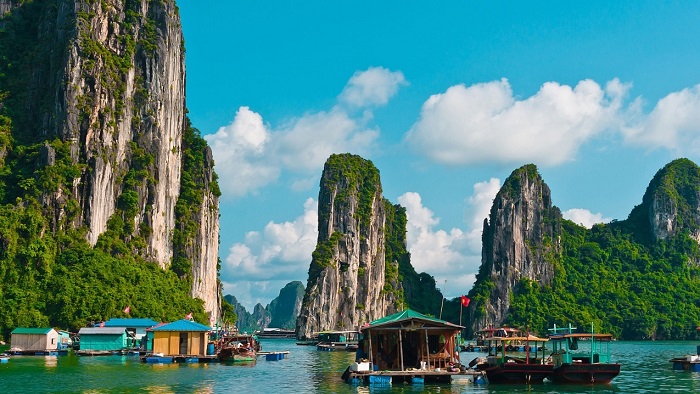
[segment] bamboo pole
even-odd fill
[[[427,359],[427,363],[426,367],[429,371],[430,365],[430,355],[429,344],[428,331],[426,328],[425,332],[426,350]]]
[[[398,339],[399,347],[400,363],[401,367],[401,371],[404,371],[404,362],[403,351],[401,330],[398,330],[398,334],[399,338]]]

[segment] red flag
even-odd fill
[[[130,306],[128,306],[122,311],[126,314],[129,314],[130,312]]]
[[[467,296],[463,295],[461,297],[461,305],[464,307],[468,307],[470,300]]]
[[[193,317],[193,313],[191,312],[185,316],[185,319],[191,320]]]

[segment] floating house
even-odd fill
[[[121,327],[85,327],[80,329],[79,333],[80,339],[80,352],[83,354],[88,354],[91,352],[112,352],[128,350],[132,348],[134,344],[133,337],[130,337],[125,328]]]
[[[326,351],[337,351],[335,350],[356,351],[358,348],[358,344],[359,332],[355,331],[324,331],[318,333],[318,337],[317,350]]]
[[[387,384],[405,382],[417,383],[424,382],[450,382],[452,375],[467,375],[472,373],[465,371],[461,364],[456,347],[457,335],[463,327],[449,322],[424,315],[409,309],[374,321],[362,328],[356,362],[348,368],[343,377],[347,382],[357,382]]]
[[[141,318],[111,318],[104,323],[104,327],[109,328],[125,328],[131,335],[131,336],[139,340],[143,338],[146,335],[147,329],[157,326],[160,323],[151,319]]]
[[[153,353],[161,353],[165,356],[178,356],[199,357],[207,355],[207,351],[210,327],[191,321],[184,319],[170,323],[157,326],[148,330],[148,336],[153,338],[151,342]]]
[[[67,331],[63,330],[57,330],[58,334],[58,349],[61,350],[66,350],[71,347],[72,347],[72,342],[71,333]]]
[[[54,328],[15,328],[11,333],[11,352],[18,354],[42,354],[46,353],[51,354],[57,352],[59,348],[59,334]]]

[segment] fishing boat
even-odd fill
[[[359,332],[355,331],[325,331],[319,333],[318,336],[317,350],[326,351],[356,351],[358,348],[358,342]]]
[[[696,372],[700,372],[700,345],[698,345],[697,350],[695,355],[688,355],[681,357],[677,357],[670,360],[673,364],[673,370],[682,370]],[[696,328],[700,334],[700,326]]]
[[[498,336],[483,338],[490,353],[486,358],[477,358],[469,365],[476,364],[476,369],[484,372],[489,383],[510,383],[514,384],[525,383],[531,384],[540,383],[552,373],[553,365],[545,362],[545,354],[546,348],[544,344],[549,340],[530,334],[520,336]],[[520,348],[520,344],[524,344],[525,354],[519,353],[517,355],[513,354],[514,343]],[[542,355],[538,355],[541,349]]]
[[[603,384],[611,382],[620,372],[620,363],[610,363],[610,344],[613,335],[596,333],[591,323],[591,331],[587,333],[574,333],[575,328],[570,326],[559,328],[555,325],[549,337],[553,347],[551,358],[551,362],[554,368],[548,379],[556,383]],[[586,345],[584,350],[579,350],[579,345]]]
[[[261,350],[261,346],[253,335],[243,334],[236,334],[223,337],[220,341],[218,348],[218,359],[222,362],[254,362],[257,358],[257,352]]]

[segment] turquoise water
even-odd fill
[[[613,342],[612,347],[612,359],[622,363],[622,373],[608,386],[564,386],[551,384],[507,386],[500,385],[474,384],[467,379],[456,380],[450,385],[397,386],[374,388],[349,386],[341,381],[340,375],[353,360],[354,354],[343,352],[320,352],[309,346],[296,346],[293,340],[262,340],[263,351],[290,350],[290,354],[282,361],[265,361],[263,356],[253,365],[195,364],[150,365],[140,363],[138,358],[130,356],[78,357],[73,355],[54,357],[26,356],[13,356],[9,362],[0,364],[0,393],[278,393],[526,393],[676,393],[700,392],[700,372],[673,371],[669,361],[672,357],[695,353],[697,343],[688,341],[676,342]],[[467,363],[482,353],[462,353],[463,362]]]

